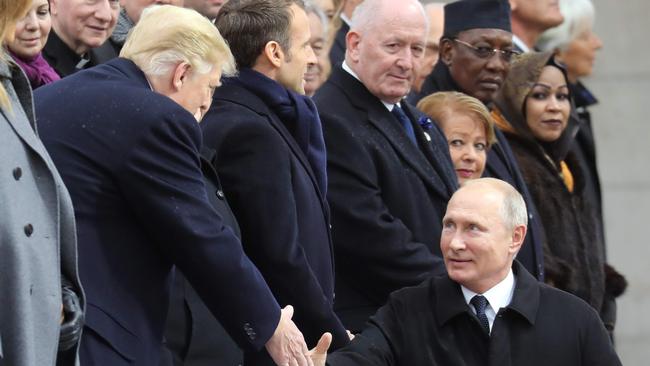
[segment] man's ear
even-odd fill
[[[282,48],[278,42],[274,41],[270,41],[266,43],[263,52],[264,57],[269,61],[269,63],[276,68],[280,68],[285,58],[284,52]]]
[[[359,60],[359,47],[361,39],[361,35],[356,31],[352,30],[347,33],[346,38],[346,55],[349,55],[352,62],[356,64]]]
[[[452,40],[447,38],[443,38],[440,43],[440,49],[439,54],[442,62],[449,67],[452,65],[452,58],[453,60],[455,50],[454,49]]]
[[[57,15],[58,13],[58,0],[49,0],[50,14],[53,15]]]
[[[171,89],[175,91],[179,91],[182,87],[185,82],[190,76],[191,71],[191,67],[187,62],[182,62],[177,64],[173,71],[171,82]]]
[[[511,12],[514,12],[517,8],[517,1],[515,0],[509,0],[509,4],[511,9]]]
[[[519,225],[514,228],[512,236],[512,242],[510,245],[509,249],[511,253],[516,254],[520,249],[523,244],[527,230],[526,225]]]

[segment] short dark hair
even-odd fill
[[[230,0],[221,9],[215,21],[216,26],[229,45],[239,68],[244,67],[253,67],[257,58],[263,51],[266,44],[271,41],[276,41],[290,59],[289,51],[291,46],[290,33],[290,28],[293,15],[289,8],[295,4],[304,10],[304,4],[302,0]]]

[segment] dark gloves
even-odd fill
[[[623,294],[626,289],[628,285],[626,278],[610,265],[605,263],[604,267],[605,279],[605,292],[609,295],[614,298],[618,297]]]
[[[84,322],[84,315],[78,295],[75,291],[74,286],[69,280],[64,277],[62,279],[62,298],[64,317],[63,323],[61,324],[59,344],[59,352],[70,350],[79,342]]]
[[[623,294],[627,287],[628,283],[624,276],[611,266],[608,264],[604,264],[605,282],[605,293],[600,313],[601,318],[610,336],[610,340],[614,343],[614,331],[616,323],[617,313],[617,309],[616,298]]]

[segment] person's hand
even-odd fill
[[[62,296],[63,320],[60,327],[59,348],[58,346],[59,351],[67,351],[76,346],[80,339],[82,330],[84,323],[84,312],[79,297],[75,291],[72,283],[66,279],[62,279]]]
[[[266,349],[275,363],[280,366],[313,366],[307,347],[302,334],[291,319],[293,315],[293,307],[289,305],[281,310],[281,317],[278,325],[273,335],[265,345]]]
[[[332,340],[332,335],[329,333],[324,333],[318,342],[315,348],[312,349],[309,353],[311,359],[314,365],[315,366],[325,366],[326,364],[327,352],[331,344]]]

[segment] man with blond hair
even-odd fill
[[[241,244],[209,200],[221,198],[218,190],[208,190],[203,180],[200,155],[201,133],[198,123],[210,106],[213,90],[219,86],[221,75],[234,73],[234,62],[231,52],[211,22],[193,10],[166,5],[145,10],[121,51],[121,57],[38,90],[35,97],[42,138],[70,191],[78,224],[80,275],[87,288],[86,326],[81,344],[81,364],[86,365],[159,365],[173,264],[183,272],[210,309],[241,347],[260,350],[265,347],[278,364],[310,364],[303,359],[306,348],[301,334],[291,320],[292,308],[281,310],[259,272],[242,251]]]

